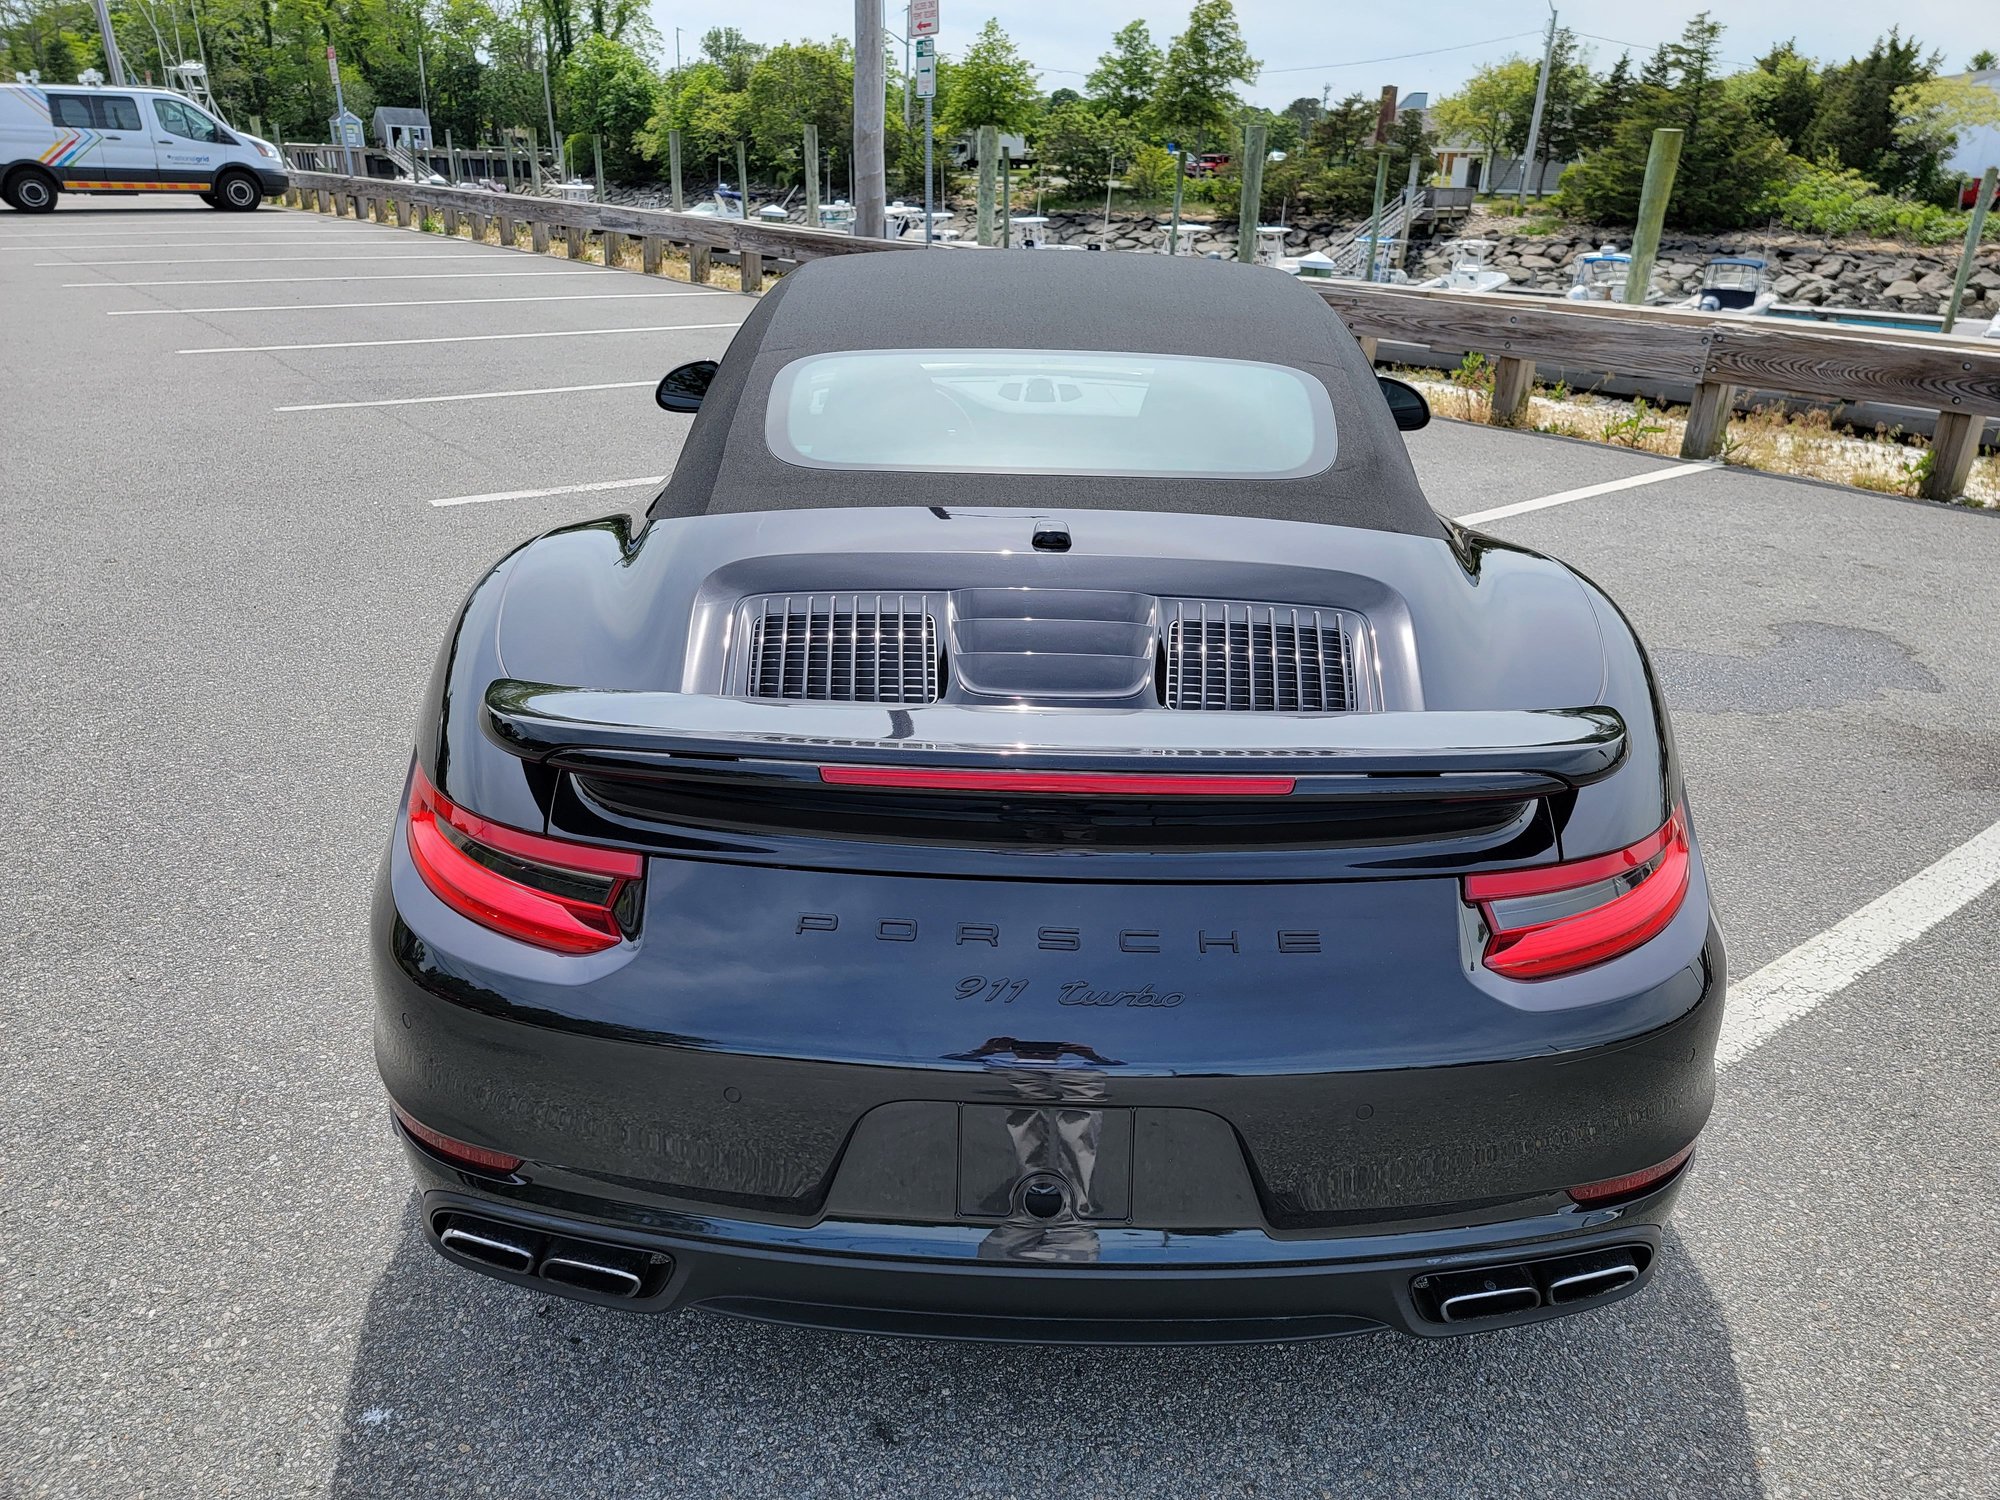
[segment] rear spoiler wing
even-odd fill
[[[620,776],[748,775],[789,780],[818,780],[827,765],[1107,773],[1293,776],[1301,795],[1510,798],[1546,795],[1599,780],[1615,770],[1627,754],[1627,730],[1618,712],[1604,705],[1564,709],[1305,714],[1171,712],[1128,709],[1027,710],[947,704],[914,706],[757,700],[688,693],[580,689],[502,679],[491,684],[485,699],[486,726],[496,742],[518,757],[590,774]]]

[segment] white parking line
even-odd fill
[[[585,300],[627,300],[657,298],[675,298],[716,289],[694,287],[675,290],[664,288],[658,291],[477,298],[421,299],[320,304],[281,304],[186,308],[170,307],[106,311],[107,316],[203,315],[220,313],[285,312],[312,310],[342,310],[456,305],[497,305]]]
[[[649,387],[658,385],[656,379],[547,388],[518,389],[491,392],[279,406],[272,409],[276,412],[294,412],[351,409],[488,400],[515,397]]]
[[[1798,1020],[2000,882],[2000,823],[1996,823],[1845,919],[1730,987],[1717,1054],[1718,1069],[1734,1064],[1790,1023]]]
[[[292,252],[244,257],[206,257],[103,260],[73,260],[33,263],[36,268],[73,268],[78,267],[153,266],[183,264],[217,265],[304,261],[323,262],[474,259],[484,255],[483,249],[464,252],[400,252],[385,254],[300,255]]]
[[[107,249],[134,250],[195,248],[234,248],[263,245],[354,245],[355,241],[350,237],[317,238],[301,234],[241,239],[209,240],[180,238],[144,241],[95,240],[82,242],[40,241],[23,240],[19,243],[0,243],[0,251],[102,250]]]
[[[1677,464],[1672,467],[1530,499],[1456,517],[1458,524],[1475,525],[1519,514],[1531,512],[1626,489],[1655,484],[1706,472],[1719,466],[1716,460]]]
[[[591,336],[735,328],[739,323],[733,321],[690,325],[668,325],[571,330],[558,330],[414,338],[256,346],[216,346],[182,349],[174,352],[185,355],[261,352],[292,352],[340,349]]]
[[[567,275],[577,271],[602,270],[606,268],[584,264],[575,265],[553,262],[545,268],[498,270],[489,272],[395,273],[384,275],[337,275],[294,277],[255,277],[208,279],[180,279],[120,282],[109,280],[61,284],[64,289],[111,289],[149,287],[180,287],[251,284],[295,284],[329,282],[364,282],[424,279],[490,279],[520,276]]]
[[[480,494],[434,499],[429,503],[434,507],[449,507],[491,502],[540,498],[573,494],[609,491],[648,487],[664,483],[667,476],[661,475],[631,479],[607,481],[538,489]]]

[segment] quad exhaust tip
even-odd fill
[[[1466,1324],[1495,1320],[1542,1308],[1573,1307],[1605,1299],[1639,1281],[1650,1261],[1650,1251],[1644,1246],[1626,1246],[1520,1263],[1421,1276],[1412,1282],[1412,1295],[1419,1314],[1430,1322]]]
[[[470,1214],[454,1213],[441,1216],[434,1224],[442,1247],[482,1268],[517,1277],[530,1277],[593,1300],[625,1301],[649,1295],[662,1288],[673,1270],[671,1257],[629,1247],[550,1234]]]

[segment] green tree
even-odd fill
[[[1769,205],[1786,178],[1786,154],[1780,140],[1756,120],[1737,92],[1726,85],[1718,70],[1721,28],[1705,11],[1687,23],[1680,41],[1663,46],[1649,63],[1632,108],[1610,143],[1566,172],[1557,206],[1562,213],[1601,223],[1634,222],[1654,129],[1669,127],[1683,130],[1682,152],[1666,221],[1676,227],[1704,231],[1734,230],[1754,221]]]
[[[951,86],[938,112],[940,123],[952,135],[990,125],[1005,133],[1022,133],[1032,127],[1040,106],[1034,70],[995,19],[988,19],[978,37],[951,69]]]
[[[1165,57],[1152,40],[1145,20],[1133,20],[1114,34],[1111,50],[1101,55],[1085,86],[1088,97],[1101,108],[1124,118],[1136,118],[1148,106],[1158,86]]]
[[[1797,52],[1795,41],[1789,39],[1758,59],[1755,67],[1732,80],[1753,116],[1796,153],[1803,154],[1820,108],[1823,84],[1817,63]]]
[[[2000,59],[1992,49],[1982,49],[1973,55],[1968,64],[1969,70],[1973,72],[1993,71],[2000,63]]]
[[[842,144],[852,132],[853,62],[851,45],[841,38],[827,43],[807,42],[781,44],[764,53],[749,76],[746,97],[747,115],[758,159],[789,177],[803,171],[803,128],[810,123],[816,127],[822,147]]]
[[[685,66],[668,80],[656,96],[655,109],[636,139],[640,152],[662,167],[670,158],[669,132],[678,128],[682,136],[684,166],[691,170],[696,164],[721,158],[732,152],[735,142],[748,138],[749,110],[747,92],[729,89],[725,72],[713,62],[705,60]]]
[[[1925,55],[1921,43],[1893,28],[1863,56],[1825,70],[1820,104],[1803,153],[1817,160],[1831,155],[1839,164],[1866,175],[1891,193],[1907,191],[1926,168],[1924,151],[1897,141],[1896,92],[1934,77],[1941,59],[1934,53]]]
[[[1035,138],[1038,159],[1068,182],[1071,196],[1093,197],[1102,193],[1115,168],[1122,172],[1130,167],[1138,151],[1139,139],[1127,120],[1115,114],[1078,101],[1052,108],[1039,120]]]
[[[1446,141],[1477,145],[1489,158],[1520,149],[1516,142],[1524,142],[1535,95],[1538,64],[1517,56],[1479,68],[1459,93],[1439,101],[1434,113],[1437,125]],[[1373,128],[1373,108],[1370,104],[1368,130]]]
[[[628,45],[593,33],[579,43],[561,69],[562,114],[559,119],[577,145],[575,160],[580,170],[589,171],[592,162],[590,136],[601,136],[606,174],[625,179],[634,176],[645,154],[636,141],[657,108],[658,83],[644,59]]]
[[[1231,0],[1195,0],[1185,30],[1169,44],[1156,91],[1145,118],[1156,137],[1196,145],[1229,140],[1238,102],[1234,85],[1254,83],[1261,65],[1248,51]]]
[[[1906,183],[1913,197],[1934,202],[1948,201],[1957,183],[1945,172],[1944,163],[1955,151],[1960,133],[1969,129],[2000,126],[2000,94],[1962,77],[1933,79],[1899,89],[1892,100],[1896,118],[1893,133],[1898,152],[1910,174]]]
[[[734,92],[748,89],[753,71],[768,49],[747,39],[739,29],[734,27],[715,27],[705,32],[701,39],[701,54],[721,69],[726,86]]]
[[[1629,54],[1622,54],[1609,72],[1595,81],[1577,116],[1575,127],[1575,151],[1584,152],[1596,149],[1609,141],[1631,108],[1637,84],[1633,76]]]

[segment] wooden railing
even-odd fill
[[[1478,351],[1495,363],[1492,421],[1512,426],[1526,409],[1538,361],[1558,363],[1567,370],[1663,380],[1694,387],[1682,456],[1705,459],[1720,451],[1738,390],[1751,389],[1835,401],[1865,400],[1938,412],[1922,495],[1947,500],[1963,493],[1987,417],[2000,417],[2000,343],[1910,331],[1797,324],[1773,318],[1733,318],[1695,311],[1329,281],[1315,288],[1370,350],[1382,339],[1453,353]],[[529,249],[546,254],[559,237],[571,258],[582,258],[593,235],[611,264],[628,239],[640,243],[642,270],[657,274],[668,246],[685,247],[691,280],[706,281],[716,252],[735,258],[744,292],[762,290],[767,261],[793,264],[834,255],[925,249],[921,239],[876,239],[784,224],[296,171],[285,199],[296,206],[407,225],[435,212],[452,235],[465,217],[479,240],[496,221],[502,245],[516,246],[525,225]]]

